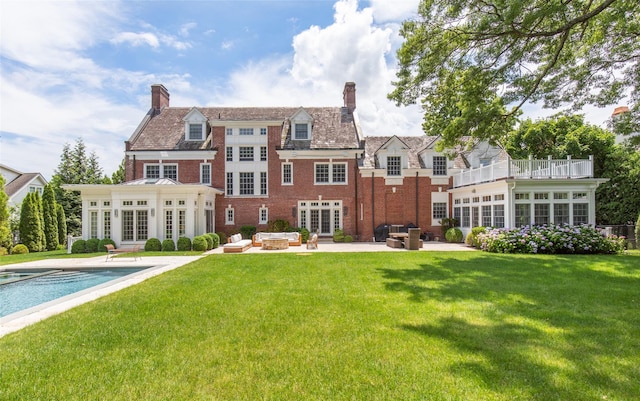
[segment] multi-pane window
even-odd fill
[[[240,195],[254,195],[254,172],[239,172],[239,190]]]
[[[233,128],[226,128],[226,135],[230,136],[233,135]]]
[[[263,195],[267,195],[267,173],[265,172],[260,172],[260,194]]]
[[[573,225],[588,224],[588,203],[573,203]]]
[[[242,161],[254,161],[254,148],[250,146],[242,146],[240,147],[239,148],[239,160]]]
[[[134,241],[134,210],[122,210],[122,241]]]
[[[260,149],[260,161],[267,161],[267,147],[265,146],[261,146]]]
[[[137,220],[136,223],[136,240],[148,240],[148,210],[137,210],[136,213]]]
[[[436,221],[443,219],[447,217],[447,203],[445,202],[435,202],[433,203],[432,212],[433,220]]]
[[[329,164],[320,164],[320,163],[315,165],[315,183],[329,183]]]
[[[470,215],[470,207],[466,206],[462,208],[462,215],[461,226],[464,227],[470,227],[471,222]]]
[[[291,163],[283,163],[282,166],[282,184],[291,184],[293,183],[293,179],[292,170],[293,167]]]
[[[180,237],[185,236],[186,232],[186,210],[182,209],[183,210],[178,210],[178,237]]]
[[[189,140],[202,140],[203,138],[203,124],[199,123],[197,124],[189,124]]]
[[[111,211],[104,211],[103,214],[103,238],[110,238],[112,237],[111,232]]]
[[[482,208],[482,226],[486,227],[490,227],[492,225],[492,221],[491,206],[489,205],[483,205]]]
[[[388,156],[387,159],[387,175],[390,176],[400,176],[401,174],[401,157],[399,156]]]
[[[234,209],[232,208],[228,208],[226,209],[225,210],[225,224],[230,225],[234,224]]]
[[[254,133],[254,129],[252,128],[240,128],[239,131],[239,135],[253,135]]]
[[[174,224],[173,219],[173,210],[168,209],[170,210],[165,210],[165,239],[173,239]]]
[[[89,212],[90,218],[90,238],[98,238],[98,212],[96,211],[91,211]]]
[[[177,181],[178,177],[177,169],[177,165],[163,165],[163,168],[164,178],[173,179],[171,180]]]
[[[226,148],[226,161],[229,162],[233,162],[233,147],[229,146],[227,147]]]
[[[535,203],[534,206],[534,225],[545,225],[549,224],[550,216],[550,205],[547,203]]]
[[[497,228],[503,228],[504,226],[504,205],[493,205],[493,226]]]
[[[453,217],[456,221],[460,222],[461,220],[461,208],[459,207],[454,207],[453,212]]]
[[[158,165],[146,165],[145,168],[145,177],[148,178],[153,179],[160,178],[160,166]]]
[[[267,135],[267,128],[260,128],[260,135]]]
[[[203,184],[211,184],[211,164],[205,163],[204,163],[200,165],[200,182]]]
[[[570,223],[569,208],[569,203],[554,203],[553,207],[554,209],[554,218],[553,222],[557,225],[568,224]]]
[[[343,184],[347,182],[346,169],[346,163],[317,163],[315,166],[315,184],[324,183],[334,183]]]
[[[515,204],[515,223],[516,227],[528,226],[531,222],[531,209],[530,204],[526,203],[524,204]]]
[[[471,208],[471,227],[475,227],[479,226],[479,207],[475,206]]]
[[[438,176],[447,175],[447,158],[444,156],[433,156],[433,174],[434,176]]]
[[[338,163],[336,164],[332,164],[332,181],[335,183],[345,183],[346,181],[346,164],[342,163]]]
[[[233,188],[234,184],[233,179],[233,173],[231,172],[227,172],[226,177],[226,194],[230,196],[231,195],[233,195]]]
[[[309,139],[308,130],[308,124],[304,123],[300,124],[301,123],[296,123],[295,126],[295,139],[298,140],[304,140]]]
[[[264,207],[259,209],[259,223],[262,224],[267,224],[268,220],[268,208]]]

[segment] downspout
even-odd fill
[[[375,200],[374,181],[375,183],[374,176],[374,172],[373,170],[371,176],[372,180],[371,187],[372,193],[371,197],[372,201],[372,206],[371,204],[372,210],[372,214],[371,212],[372,218],[372,230],[373,238],[375,238]]]
[[[419,191],[418,193],[419,188],[418,179],[419,173],[420,172],[416,171],[416,177],[415,190],[416,194],[415,195],[415,206],[416,226],[420,227],[419,214]]]
[[[355,190],[354,207],[353,212],[354,210],[355,230],[356,236],[359,236],[358,221],[359,220],[358,215],[357,208],[358,210],[358,178],[359,180],[358,171],[358,166],[357,153],[355,156],[354,170]]]

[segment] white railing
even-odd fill
[[[458,187],[507,178],[530,179],[556,179],[579,178],[593,177],[593,157],[591,156],[587,159],[572,160],[570,156],[566,159],[550,159],[535,160],[531,158],[524,160],[513,160],[511,159],[475,169],[471,169],[463,171],[453,176],[453,186]]]

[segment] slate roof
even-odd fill
[[[291,141],[291,124],[289,118],[295,114],[301,108],[291,107],[198,107],[197,109],[207,118],[210,124],[229,122],[255,122],[259,121],[278,122],[282,124],[283,130],[281,149],[339,149],[360,148],[360,142],[353,116],[346,113],[345,107],[315,107],[303,108],[307,113],[313,117],[312,141]],[[205,141],[185,141],[185,130],[184,117],[194,108],[168,107],[155,114],[151,110],[130,139],[130,150],[134,151],[147,150],[204,150],[211,149],[209,136]]]
[[[5,185],[5,192],[9,198],[11,197],[34,179],[40,175],[39,173],[24,173],[17,177],[11,182]]]

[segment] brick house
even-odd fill
[[[279,219],[288,221],[292,227],[304,227],[328,237],[338,228],[362,241],[373,240],[377,226],[389,224],[418,226],[424,232],[440,235],[440,218],[455,216],[463,223],[463,231],[468,232],[472,226],[491,221],[492,225],[515,226],[524,221],[553,221],[554,217],[574,221],[564,204],[582,203],[587,202],[587,208],[576,207],[577,221],[595,222],[595,188],[601,181],[582,171],[578,175],[565,171],[561,178],[549,173],[544,181],[539,175],[513,174],[516,169],[508,170],[506,176],[498,166],[512,162],[502,149],[480,143],[450,159],[435,150],[438,137],[418,136],[364,136],[357,121],[355,82],[346,82],[343,92],[343,107],[171,107],[169,91],[162,85],[151,86],[151,108],[125,145],[125,183],[120,185],[69,185],[64,188],[81,191],[83,202],[83,237],[112,238],[118,244],[143,243],[147,238],[171,239],[211,232],[235,233],[244,225],[255,226],[258,231],[266,230],[268,222]],[[523,181],[529,184],[528,196],[519,192]],[[491,175],[473,175],[487,168],[491,168]],[[518,171],[534,166],[521,164]],[[547,207],[535,206],[546,199]],[[539,174],[545,166],[535,164]],[[554,207],[555,192],[561,194]],[[522,205],[527,199],[530,210]],[[484,195],[473,195],[480,189]]]

